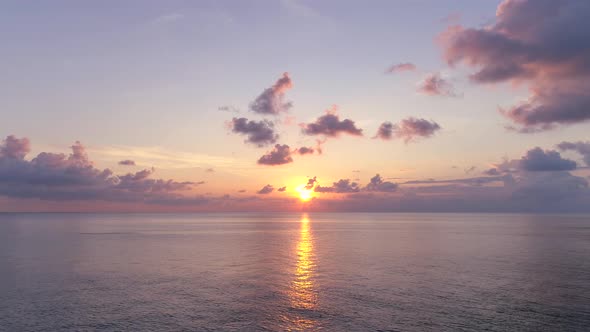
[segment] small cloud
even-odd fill
[[[262,147],[269,144],[275,143],[279,137],[274,130],[274,123],[270,121],[266,120],[259,121],[249,120],[246,118],[235,118],[235,116],[229,124],[232,132],[247,136],[246,143],[252,143],[259,147]]]
[[[259,158],[257,163],[261,165],[271,165],[269,166],[281,165],[293,162],[290,149],[288,145],[284,145],[276,144],[274,148],[266,154]]]
[[[277,115],[284,112],[287,112],[292,106],[292,102],[284,102],[284,96],[286,91],[292,88],[293,85],[289,73],[285,72],[281,78],[277,80],[273,86],[266,89],[257,97],[255,101],[250,104],[250,111],[261,114],[268,114]]]
[[[287,187],[285,186],[283,187],[278,188],[278,190],[276,191],[281,192],[285,192]]]
[[[210,173],[212,173],[216,171],[212,168],[208,168],[204,171]]]
[[[348,179],[342,179],[337,182],[335,182],[329,187],[324,187],[319,185],[315,187],[314,191],[324,193],[351,193],[360,192],[360,188],[357,182],[352,182]]]
[[[387,74],[391,74],[403,72],[414,71],[416,70],[416,66],[412,63],[400,63],[391,66],[384,72]]]
[[[136,165],[135,161],[127,159],[128,160],[122,160],[118,162],[119,165],[130,166],[134,166]]]
[[[272,185],[268,184],[263,187],[263,188],[258,191],[257,190],[257,194],[269,194],[273,192],[274,191],[274,187]]]
[[[313,178],[309,178],[307,183],[304,188],[307,190],[309,190],[313,189],[317,182],[317,178],[315,175]]]
[[[453,85],[447,80],[441,77],[440,73],[432,73],[427,76],[423,81],[419,83],[417,88],[418,92],[428,95],[435,96],[460,97],[460,96],[454,89]]]
[[[414,141],[418,138],[428,138],[432,136],[441,129],[440,125],[433,121],[411,117],[404,119],[398,124],[393,124],[390,122],[385,122],[381,124],[374,138],[378,138],[386,140],[394,138],[404,139],[405,144]]]
[[[302,128],[302,132],[306,135],[324,135],[330,137],[336,137],[343,133],[355,136],[362,136],[362,129],[357,128],[354,121],[348,119],[340,120],[339,116],[336,111],[336,106],[331,109],[326,111],[326,114],[317,118],[315,122],[306,124],[301,124]]]
[[[397,190],[398,186],[397,184],[392,182],[386,181],[378,174],[375,175],[375,176],[371,178],[370,182],[365,188],[365,190],[369,191],[378,192],[393,192]]]

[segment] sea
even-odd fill
[[[45,213],[24,214],[0,213],[0,331],[408,331],[590,331],[590,215],[474,214],[315,213],[259,213],[163,214]]]

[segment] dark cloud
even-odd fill
[[[76,142],[71,148],[71,154],[42,152],[29,161],[25,159],[26,154],[30,149],[28,140],[10,136],[0,144],[0,195],[15,198],[33,198],[56,201],[69,200],[95,200],[121,202],[139,202],[159,204],[160,201],[170,201],[180,198],[177,192],[190,189],[195,183],[149,178],[155,170],[149,169],[117,176],[109,169],[97,169],[89,159],[84,147],[80,142]]]
[[[263,93],[257,97],[255,101],[250,104],[250,110],[256,113],[277,115],[283,112],[287,112],[292,106],[292,102],[284,102],[284,95],[286,91],[292,88],[292,82],[289,74],[285,72],[281,78],[271,87],[265,89]]]
[[[336,137],[343,133],[356,136],[362,136],[362,129],[357,128],[354,121],[348,119],[340,120],[339,116],[334,109],[326,111],[325,115],[319,117],[315,122],[306,124],[301,124],[303,133],[307,135],[323,135],[331,137]]]
[[[122,160],[118,162],[119,165],[130,166],[134,166],[136,165],[135,161],[127,159],[128,160]]]
[[[257,194],[269,194],[273,192],[274,191],[274,187],[272,185],[268,184],[269,185],[266,185],[258,191],[257,190]]]
[[[568,171],[576,169],[576,162],[574,161],[562,158],[560,154],[556,151],[549,150],[545,151],[538,147],[530,150],[520,159],[521,169],[532,172],[543,171]]]
[[[285,187],[281,187],[276,190],[279,192],[285,192],[287,187],[283,186]]]
[[[317,178],[315,175],[313,178],[309,178],[307,183],[305,187],[303,187],[307,190],[312,190],[315,186],[317,182]]]
[[[379,127],[377,132],[375,136],[372,138],[379,138],[384,140],[388,140],[392,138],[393,136],[393,132],[395,128],[393,123],[389,122],[383,122]]]
[[[560,124],[571,124],[590,120],[590,20],[590,2],[585,0],[554,1],[550,0],[505,0],[498,7],[494,24],[481,28],[465,28],[461,26],[451,27],[441,35],[440,39],[444,48],[444,57],[450,65],[462,63],[477,69],[470,77],[474,82],[483,83],[512,82],[516,83],[525,82],[530,86],[531,94],[526,100],[501,111],[504,115],[522,128],[522,132],[533,132],[551,129]]]
[[[409,71],[414,71],[416,70],[416,66],[412,63],[398,63],[400,64],[395,64],[389,67],[385,72],[385,73],[390,74]]]
[[[387,140],[393,138],[403,139],[407,143],[414,141],[418,138],[427,138],[433,136],[437,131],[441,129],[440,125],[433,121],[411,117],[404,119],[398,124],[392,124],[389,122],[382,123],[375,137]]]
[[[289,145],[284,145],[276,144],[274,148],[266,154],[259,158],[257,163],[263,165],[269,165],[273,166],[277,165],[281,165],[293,162],[291,155],[291,151]]]
[[[301,155],[312,154],[315,152],[314,148],[310,147],[300,147],[295,150],[295,152]]]
[[[565,142],[565,141],[558,144],[558,148],[563,151],[567,151],[569,150],[574,151],[582,155],[584,162],[586,166],[590,166],[590,142],[581,142],[583,141],[575,142]]]
[[[397,184],[392,182],[386,181],[378,174],[375,175],[375,176],[371,178],[369,183],[365,188],[365,190],[369,191],[380,192],[393,192],[397,190],[398,186]]]
[[[337,182],[334,182],[332,186],[328,187],[324,187],[317,185],[314,190],[315,192],[328,193],[353,193],[361,191],[358,183],[352,182],[348,179],[342,179]]]
[[[274,123],[270,121],[266,120],[259,121],[249,120],[245,118],[233,118],[230,124],[232,132],[248,136],[245,142],[254,144],[259,147],[275,143],[279,137],[274,130]]]
[[[427,76],[423,81],[419,83],[417,90],[421,93],[434,96],[438,96],[457,97],[460,95],[455,92],[453,85],[447,80],[441,77],[440,73],[432,73]]]

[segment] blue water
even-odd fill
[[[0,214],[0,331],[277,331],[300,330],[352,331],[590,331],[590,215],[415,214]]]

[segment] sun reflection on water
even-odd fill
[[[316,267],[316,261],[314,251],[313,235],[310,226],[310,221],[307,214],[304,214],[300,221],[299,239],[295,248],[296,260],[294,275],[290,289],[289,296],[292,308],[300,310],[300,314],[290,319],[297,329],[311,329],[315,324],[314,320],[309,316],[314,314],[311,310],[315,309],[317,304],[317,294],[314,283],[314,275]]]

